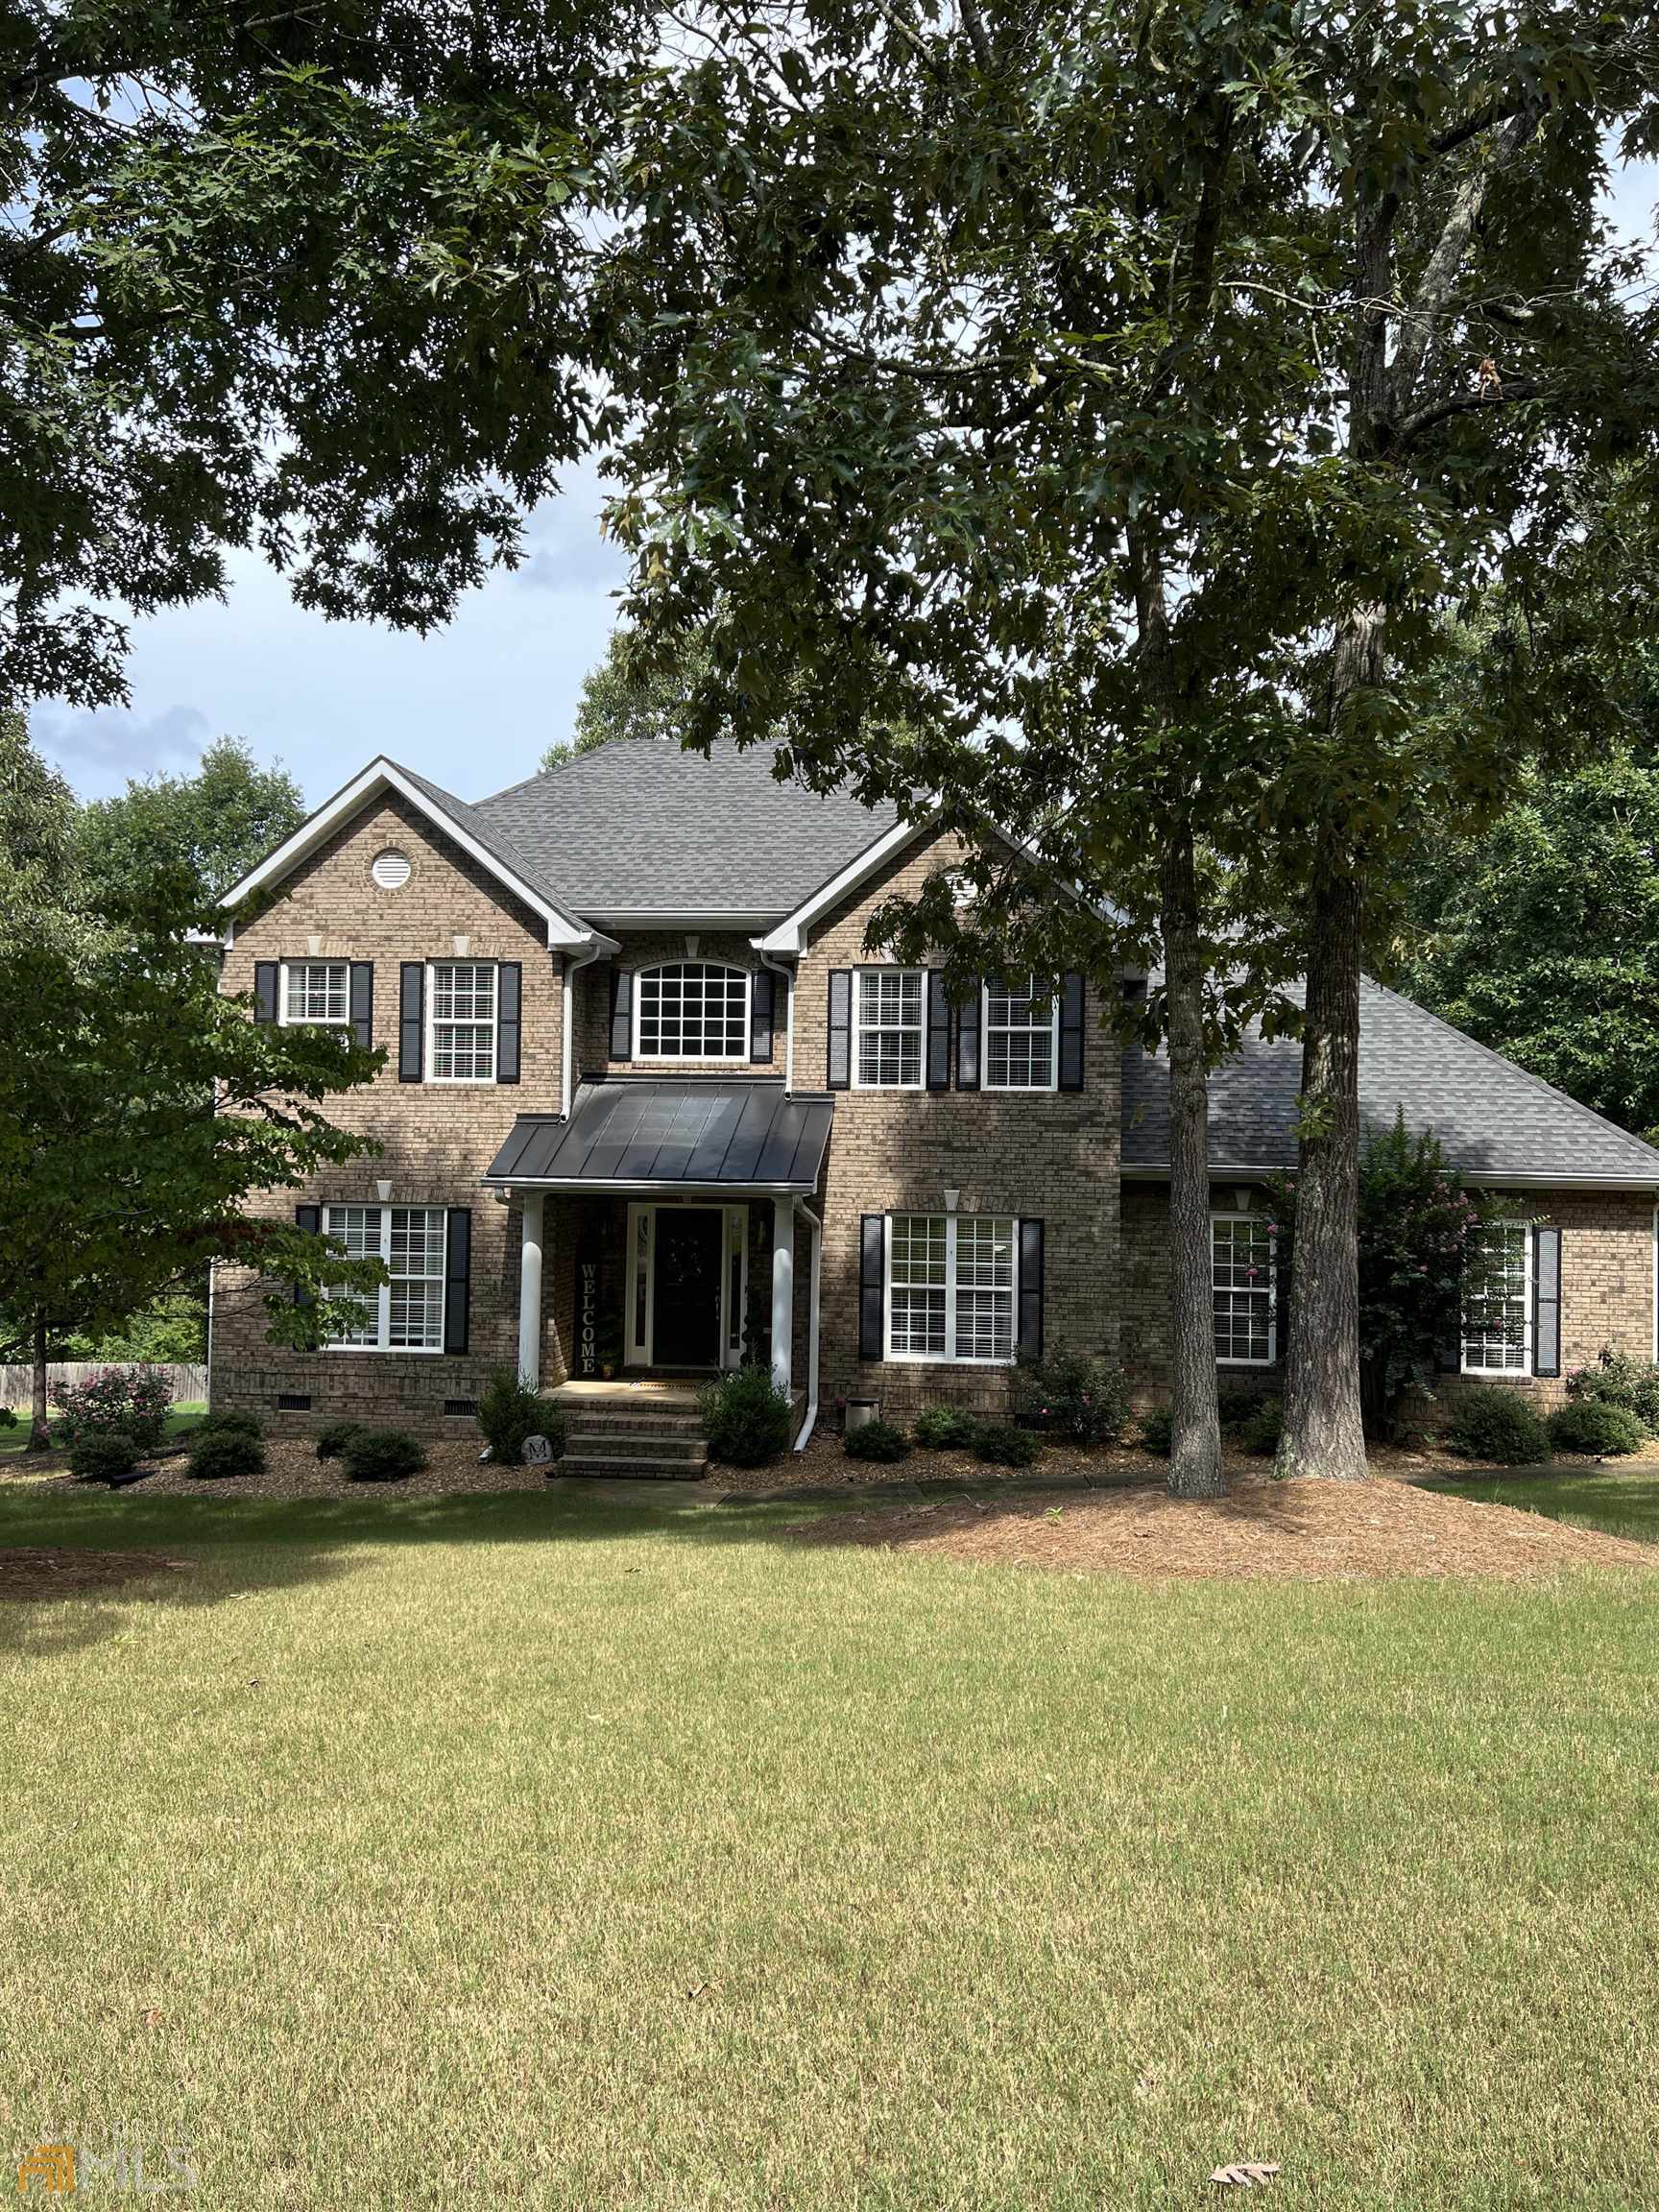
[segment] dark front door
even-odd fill
[[[659,1208],[656,1218],[654,1316],[654,1358],[656,1365],[669,1367],[715,1367],[719,1357],[723,1216],[718,1210]]]

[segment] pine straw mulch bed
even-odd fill
[[[862,1546],[981,1563],[1026,1566],[1057,1572],[1120,1574],[1142,1579],[1358,1580],[1394,1576],[1535,1580],[1576,1566],[1655,1570],[1659,1563],[1655,1548],[1501,1505],[1472,1503],[1392,1479],[1363,1482],[1285,1481],[1233,1471],[1230,1498],[1213,1502],[1176,1501],[1157,1486],[941,1497],[915,1504],[844,1513],[792,1530],[802,1543]]]
[[[0,1600],[37,1600],[73,1596],[144,1577],[187,1571],[189,1563],[144,1551],[114,1551],[55,1547],[0,1547]]]

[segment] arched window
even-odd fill
[[[746,1060],[749,1052],[749,974],[745,971],[712,963],[685,961],[643,971],[637,975],[635,1052],[639,1059],[686,1060]]]

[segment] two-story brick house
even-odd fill
[[[1122,1360],[1142,1392],[1165,1382],[1166,1162],[1162,1063],[1119,1046],[1117,1013],[1071,976],[1052,1000],[993,979],[953,1005],[935,968],[906,969],[865,950],[874,908],[957,858],[939,830],[774,780],[769,753],[722,744],[709,759],[635,742],[607,747],[473,805],[380,757],[229,893],[223,988],[250,997],[255,1019],[346,1023],[388,1056],[376,1081],[329,1108],[383,1148],[320,1189],[271,1193],[269,1204],[387,1262],[391,1279],[348,1342],[306,1357],[272,1348],[247,1278],[220,1269],[212,1319],[212,1393],[310,1427],[349,1410],[435,1429],[469,1416],[490,1368],[509,1363],[543,1387],[642,1375],[707,1376],[757,1353],[793,1393],[804,1438],[822,1400],[867,1394],[901,1417],[930,1399],[997,1406],[1015,1352],[1058,1345]],[[1363,1064],[1367,1114],[1434,1125],[1464,1172],[1516,1192],[1512,1293],[1502,1313],[1474,1316],[1461,1363],[1545,1385],[1608,1342],[1651,1356],[1658,1154],[1394,997],[1368,990]],[[1217,1358],[1268,1376],[1281,1349],[1263,1176],[1294,1157],[1295,1047],[1254,1043],[1217,1077],[1212,1116]]]

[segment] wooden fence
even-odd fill
[[[114,1361],[52,1362],[48,1369],[48,1386],[60,1381],[74,1385],[112,1366],[142,1366],[146,1372],[163,1375],[168,1379],[173,1403],[205,1401],[207,1394],[207,1369],[205,1364],[170,1364]],[[0,1406],[17,1410],[29,1407],[32,1392],[32,1369],[27,1365],[0,1365]]]

